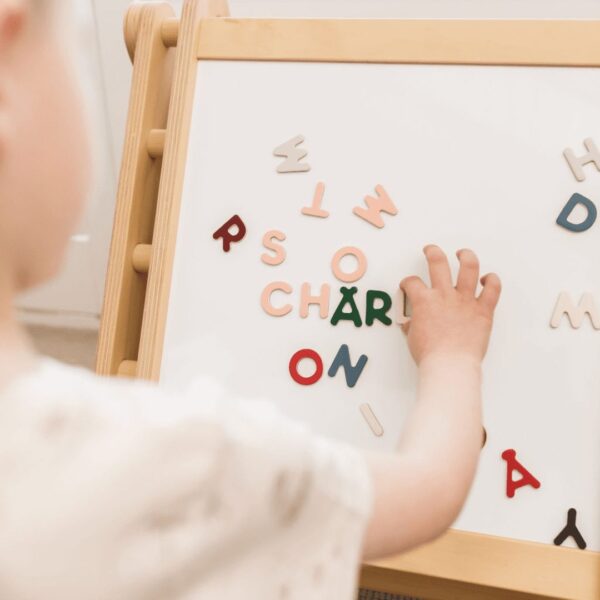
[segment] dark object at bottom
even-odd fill
[[[359,591],[358,600],[419,600],[416,598],[403,596],[382,592],[366,589],[361,588]]]
[[[588,546],[576,525],[576,518],[577,514],[576,509],[570,508],[568,511],[567,524],[554,540],[554,545],[560,546],[568,537],[572,537],[576,543],[579,549],[584,549]]]

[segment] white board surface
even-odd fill
[[[416,372],[398,326],[337,324],[319,318],[315,306],[306,320],[298,315],[300,284],[332,285],[330,319],[338,303],[340,285],[329,269],[332,256],[341,246],[358,246],[370,262],[365,277],[356,283],[362,318],[365,294],[370,288],[394,293],[401,278],[410,274],[427,275],[420,248],[433,241],[449,251],[471,246],[481,257],[483,270],[495,270],[503,278],[504,290],[484,371],[484,416],[488,437],[473,490],[456,528],[549,544],[563,527],[569,507],[578,510],[578,525],[591,550],[600,550],[600,336],[587,319],[580,329],[572,329],[565,318],[557,330],[548,325],[560,291],[568,291],[576,302],[587,291],[600,303],[600,221],[584,233],[573,233],[555,225],[556,217],[575,191],[600,203],[600,175],[591,164],[585,167],[586,181],[577,183],[561,153],[568,146],[583,155],[583,139],[591,137],[600,145],[600,70],[590,69],[280,63],[200,62],[192,122],[160,382],[170,388],[184,385],[199,374],[212,374],[237,396],[271,399],[286,415],[308,422],[316,431],[371,449],[392,450],[415,397]],[[308,387],[297,385],[288,374],[289,358],[302,347],[317,350],[327,370],[342,343],[348,344],[354,362],[363,353],[370,359],[355,388],[348,389],[342,372]],[[385,227],[379,231],[351,213],[378,184],[383,185],[399,209],[396,217],[384,215]],[[273,148],[301,133],[311,169],[308,173],[278,174]],[[261,309],[260,294],[267,283],[283,280],[293,286],[293,312],[281,318],[270,317]],[[500,454],[509,447],[541,483],[541,489],[521,488],[511,500],[505,494],[506,465]],[[275,267],[261,263],[263,233],[273,228],[286,232],[287,261]],[[226,254],[211,234],[235,213],[241,216],[247,227],[247,237]],[[331,213],[327,220],[302,216],[301,208],[310,204],[318,181],[326,183],[323,207]],[[386,433],[375,438],[358,410],[368,401]]]

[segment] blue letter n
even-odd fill
[[[362,355],[355,366],[352,365],[348,345],[343,344],[340,348],[335,358],[328,371],[328,377],[335,377],[340,367],[343,367],[345,373],[345,377],[348,387],[353,388],[356,384],[361,375],[368,360],[367,355]]]

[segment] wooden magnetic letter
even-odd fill
[[[289,295],[293,291],[291,286],[285,282],[277,281],[279,282],[272,282],[265,287],[261,295],[261,305],[265,312],[271,316],[279,317],[284,316],[290,313],[293,307],[290,304],[286,304],[279,308],[274,307],[271,302],[271,295],[276,291],[280,291]]]
[[[556,221],[557,224],[566,229],[575,232],[582,232],[587,230],[595,223],[597,216],[597,210],[595,204],[585,196],[575,193],[571,197],[559,215]],[[573,223],[568,219],[572,212],[578,204],[584,206],[587,212],[586,218],[580,223]]]
[[[374,188],[377,194],[377,199],[366,195],[365,202],[368,208],[355,207],[352,213],[378,228],[383,228],[385,224],[380,214],[384,212],[393,216],[398,212],[396,207],[385,190],[382,185],[378,185]]]
[[[352,283],[357,281],[364,276],[367,269],[367,261],[366,257],[362,251],[355,247],[343,247],[335,253],[332,260],[331,267],[333,273],[337,279],[345,283]],[[356,259],[357,263],[356,269],[350,273],[345,273],[341,268],[341,260],[347,256],[352,256]]]
[[[368,290],[366,296],[366,317],[365,322],[367,326],[372,326],[375,320],[377,320],[387,326],[391,325],[392,319],[387,316],[387,313],[392,306],[392,299],[386,292],[374,290]],[[374,305],[378,299],[382,302],[381,306],[377,307]]]
[[[360,406],[360,411],[375,436],[380,437],[382,436],[384,432],[383,428],[378,420],[369,404],[365,403]]]
[[[586,177],[583,167],[586,164],[593,162],[599,172],[600,170],[600,152],[591,138],[584,139],[584,146],[588,152],[584,155],[580,157],[576,157],[572,149],[570,148],[565,149],[563,153],[577,181],[584,181]]]
[[[396,324],[403,325],[410,321],[412,310],[407,297],[404,291],[398,286],[397,297]]]
[[[286,258],[286,252],[283,246],[272,240],[285,241],[287,236],[283,232],[275,230],[267,231],[263,237],[262,243],[265,248],[274,252],[276,256],[272,256],[266,253],[262,254],[261,259],[264,264],[275,266],[282,264]]]
[[[367,363],[368,359],[367,355],[362,355],[355,366],[352,365],[348,345],[342,344],[328,371],[328,376],[332,378],[335,377],[340,367],[344,368],[345,377],[348,388],[353,388],[356,384],[362,373]]]
[[[305,282],[301,286],[300,309],[300,314],[301,318],[307,318],[309,313],[309,305],[319,305],[319,314],[321,319],[327,318],[329,313],[330,295],[330,286],[324,283],[321,287],[320,295],[312,297],[310,284]]]
[[[537,490],[540,486],[540,482],[520,463],[516,459],[516,453],[514,449],[509,449],[502,452],[502,457],[507,463],[506,492],[507,497],[513,498],[516,490],[524,486],[531,486]],[[521,479],[515,481],[512,476],[513,471],[517,470],[521,476]]]
[[[586,549],[587,545],[576,524],[577,513],[575,508],[569,508],[567,518],[567,523],[565,526],[553,541],[556,546],[561,546],[568,537],[572,537],[580,550]]]
[[[331,322],[332,325],[336,326],[340,320],[348,320],[353,322],[356,327],[361,327],[362,325],[360,314],[355,302],[354,297],[357,291],[356,287],[349,288],[341,287],[340,291],[342,294],[342,298],[332,317]],[[350,312],[344,312],[344,309],[347,304],[350,308]]]
[[[246,227],[243,221],[238,215],[234,215],[218,229],[214,233],[212,238],[216,240],[222,237],[223,248],[224,252],[229,252],[232,243],[242,241],[246,234]],[[236,232],[232,234],[230,230],[232,227],[236,227]]]
[[[585,315],[588,314],[593,327],[597,330],[600,329],[600,312],[591,293],[584,293],[581,298],[578,306],[576,306],[571,297],[567,292],[561,292],[557,301],[550,323],[551,327],[556,328],[560,325],[563,314],[567,314],[569,320],[572,327],[576,329],[580,328],[583,322]]]
[[[323,198],[325,187],[324,183],[318,182],[316,187],[314,195],[312,204],[310,207],[306,207],[302,208],[301,212],[303,215],[316,217],[321,218],[325,218],[329,217],[329,212],[322,209],[321,206]]]
[[[304,136],[298,135],[274,149],[274,155],[280,157],[284,157],[287,159],[277,167],[277,172],[280,173],[306,172],[310,170],[310,166],[308,164],[299,162],[308,155],[306,150],[297,148],[297,147],[304,142]]]
[[[302,349],[295,353],[292,357],[289,364],[289,371],[291,376],[298,384],[307,386],[315,384],[322,377],[323,371],[323,363],[319,354],[315,351],[311,349]],[[315,365],[315,370],[312,376],[306,377],[302,376],[298,371],[298,363],[304,359],[309,359],[313,361]]]

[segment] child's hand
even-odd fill
[[[494,311],[499,299],[501,288],[500,278],[494,274],[489,274],[481,278],[483,289],[479,297],[475,296],[479,277],[479,263],[474,251],[464,249],[457,252],[460,266],[456,287],[454,287],[448,260],[445,254],[438,246],[430,245],[423,248],[428,262],[431,281],[431,289],[417,276],[408,277],[401,282],[400,286],[406,293],[412,305],[412,318],[402,328],[407,335],[410,352],[418,365],[425,359],[437,355],[470,357],[479,363],[483,358],[487,350],[493,319]]]

